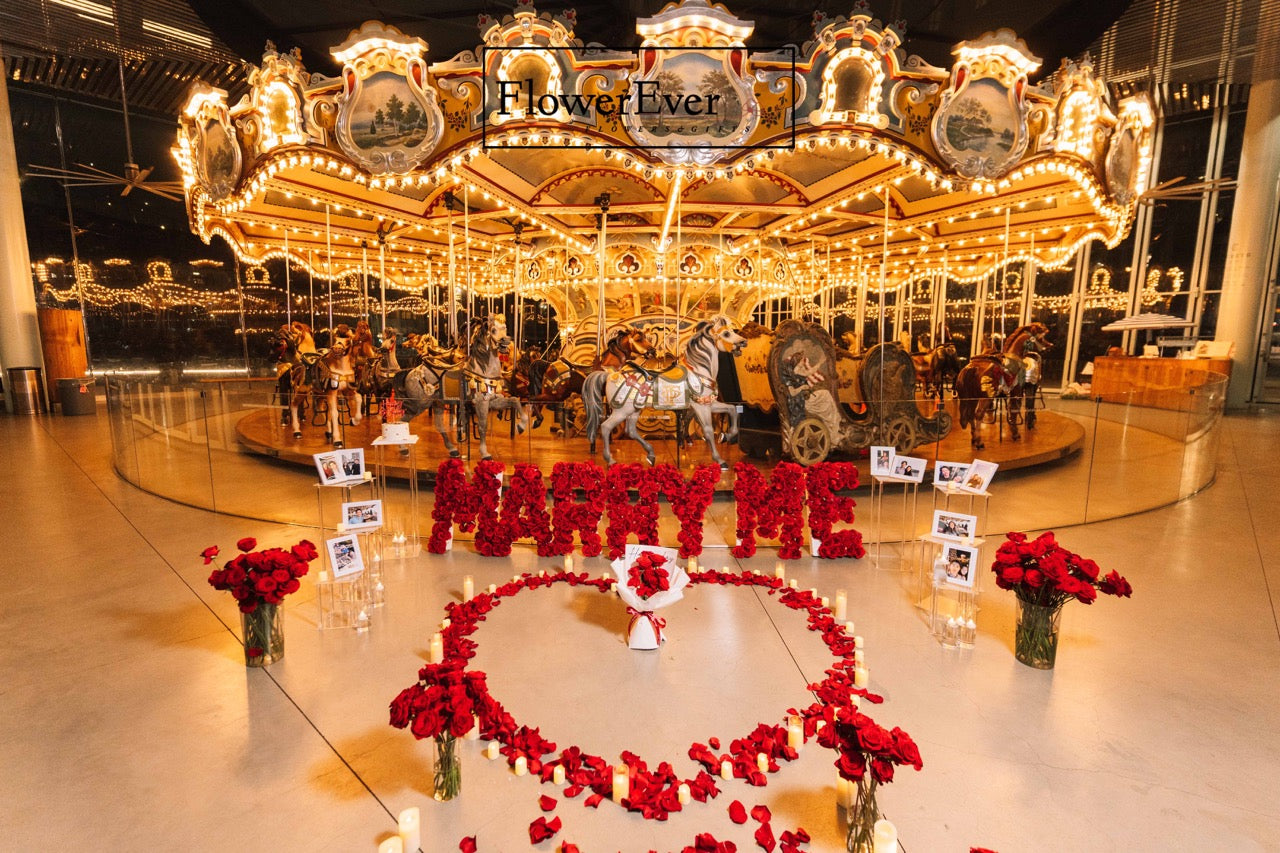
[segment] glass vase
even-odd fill
[[[846,814],[848,823],[847,846],[848,853],[874,853],[875,824],[881,816],[875,797],[877,783],[868,769],[858,781],[850,783],[854,786],[854,799]]]
[[[245,665],[251,667],[263,667],[282,659],[284,655],[284,643],[282,614],[278,605],[264,604],[258,605],[252,613],[241,613],[242,633],[244,643]]]
[[[1046,606],[1018,599],[1019,606],[1015,639],[1015,656],[1018,661],[1033,668],[1048,670],[1054,668],[1058,643],[1062,605]]]
[[[435,736],[435,761],[433,774],[434,782],[433,798],[438,801],[448,801],[460,794],[461,780],[461,763],[458,748],[458,739],[451,734],[446,733]]]

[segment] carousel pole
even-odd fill
[[[368,302],[368,272],[367,243],[366,239],[361,241],[362,257],[362,313],[363,317],[367,322],[369,313]]]
[[[883,343],[885,339],[885,322],[887,290],[888,239],[889,235],[889,191],[887,185],[884,190],[883,205],[884,209],[882,235],[882,251],[880,271],[879,316],[878,328],[879,334],[878,343]]]
[[[467,339],[470,340],[471,327],[474,323],[475,306],[474,293],[474,280],[472,276],[470,248],[469,225],[469,184],[463,184],[463,203],[464,245],[463,249],[464,255],[464,272],[467,290],[468,320]]]
[[[598,279],[597,324],[596,336],[597,340],[597,353],[603,354],[604,348],[604,329],[606,317],[605,310],[605,270],[607,230],[607,217],[611,199],[609,193],[603,193],[594,200],[600,206],[599,223],[600,229],[598,251],[597,255]]]
[[[333,319],[333,276],[331,230],[330,205],[326,202],[325,214],[326,236],[326,269],[328,281],[328,325],[331,343],[334,324]]]
[[[445,194],[448,210],[448,249],[449,253],[448,286],[448,327],[451,345],[456,345],[458,333],[457,323],[456,268],[455,237],[452,222],[453,211],[452,202],[452,192]]]
[[[379,273],[380,293],[381,321],[381,331],[384,335],[387,325],[386,286],[385,251],[385,240],[380,238],[379,247],[379,259],[380,269]]]
[[[865,328],[869,286],[866,276],[866,271],[862,264],[862,256],[859,252],[855,275],[856,301],[855,316],[857,353],[861,353],[865,348]]]
[[[1006,313],[1007,295],[1007,281],[1009,257],[1009,250],[1011,215],[1011,207],[1005,206],[1005,222],[1003,256],[999,291],[1001,308],[1000,316],[1001,324],[1000,328],[1002,338],[1007,332]]]
[[[1021,324],[1031,323],[1032,319],[1034,298],[1034,288],[1038,272],[1034,254],[1035,233],[1033,228],[1030,233],[1029,256],[1025,267],[1023,291],[1023,306]]]
[[[290,254],[288,234],[289,230],[286,226],[284,229],[284,254],[285,268],[286,290],[286,323],[291,325],[292,321],[291,316],[291,290],[290,267]]]
[[[242,282],[241,267],[238,254],[236,253],[234,271],[235,275],[243,354],[246,376],[249,372],[249,354],[247,338],[248,332],[246,318],[244,296]]]
[[[309,290],[309,298],[308,302],[310,321],[310,326],[314,331],[316,321],[315,312],[314,269],[314,262],[312,249],[308,247],[308,257],[307,266]]]
[[[516,347],[519,352],[523,352],[523,319],[522,315],[523,301],[521,288],[522,280],[522,246],[520,238],[524,226],[517,220],[513,226],[515,233],[515,266],[513,272],[513,282],[515,291],[514,306],[515,338]]]

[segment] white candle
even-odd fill
[[[513,769],[516,776],[521,776],[526,775],[528,769],[527,758],[523,756],[517,756],[514,762]]]
[[[791,716],[788,722],[788,746],[794,749],[798,750],[802,747],[804,742],[803,725],[801,718],[796,716]]]
[[[856,783],[838,776],[837,781],[837,793],[838,805],[847,810],[853,808],[856,799],[857,787]]]
[[[855,666],[865,667],[865,652],[861,649],[856,649],[854,655]]]
[[[851,705],[854,710],[860,710],[861,697],[857,695],[851,695],[850,698]]]
[[[613,798],[614,802],[620,803],[629,797],[629,768],[625,765],[620,765],[614,768],[613,777]]]
[[[822,596],[820,600],[821,606],[825,608],[829,609],[830,605],[830,600],[828,596]]]
[[[489,594],[495,594],[497,590],[497,586],[494,584],[490,584],[487,589]]]
[[[818,598],[818,590],[815,588],[810,588],[808,591],[811,597]]]
[[[405,850],[404,843],[401,837],[397,835],[386,839],[379,844],[378,849],[378,853],[404,853]]]
[[[574,567],[574,560],[572,554],[565,554],[563,561],[564,572],[572,572]]]
[[[722,779],[731,780],[733,777],[732,761],[728,760],[721,761],[720,772]]]
[[[847,614],[847,595],[846,591],[842,589],[838,589],[836,593],[835,600],[834,618],[838,621],[844,621]]]
[[[442,631],[448,628],[451,624],[451,620],[446,617],[441,621],[440,626]]]
[[[688,558],[687,567],[687,571],[691,573],[699,571],[698,560],[697,555],[692,555]]]
[[[855,687],[864,689],[868,686],[869,674],[866,667],[856,667],[854,671],[854,683]]]
[[[473,726],[468,730],[464,736],[465,740],[478,740],[480,735],[480,726],[478,718],[474,713],[473,716]]]
[[[678,801],[681,805],[688,805],[691,801],[691,791],[689,785],[686,783],[681,783],[678,787],[677,791]]]
[[[429,663],[438,664],[442,662],[444,658],[443,640],[442,634],[437,632],[432,637],[430,642]]]
[[[398,818],[398,825],[399,837],[406,853],[415,853],[421,848],[421,828],[420,809],[416,807],[410,807],[400,812]]]
[[[786,579],[786,572],[785,563],[779,559],[775,564],[775,571],[774,576],[778,579]]]
[[[539,577],[544,578],[548,575],[545,569],[539,571]]]
[[[854,623],[850,621],[846,621],[844,625],[845,630],[846,634],[850,636],[854,636],[855,627]]]
[[[859,635],[855,635],[854,640],[855,648],[860,649],[865,649],[863,636]]]
[[[521,581],[521,577],[518,573],[517,575],[513,575],[512,581],[513,583],[517,583]]]
[[[788,587],[793,590],[798,589],[798,583],[797,579],[793,578],[788,581]]]
[[[768,773],[769,763],[768,757],[765,753],[761,752],[757,754],[756,762],[758,770],[763,773]]]
[[[497,758],[500,753],[500,748],[498,742],[494,741],[490,741],[485,748],[485,754],[488,759],[493,760]]]
[[[464,601],[471,600],[474,596],[474,580],[472,576],[468,575],[464,577],[462,587],[462,596]]]
[[[556,765],[553,769],[552,782],[556,785],[564,785],[566,776],[564,765]]]
[[[880,819],[874,824],[873,835],[874,853],[896,853],[898,847],[896,826],[886,819]]]

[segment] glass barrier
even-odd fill
[[[979,507],[981,533],[999,535],[1008,530],[1035,530],[1085,523],[1153,509],[1187,497],[1213,483],[1227,379],[1217,376],[1194,388],[1142,389],[1101,399],[1037,399],[1034,429],[1020,422],[1017,440],[1004,412],[990,414],[978,431],[986,447],[974,451],[953,399],[942,406],[954,423],[946,437],[917,445],[910,455],[928,462],[966,462],[975,457],[1001,465],[989,489],[992,498]],[[208,379],[177,385],[112,376],[107,393],[114,465],[121,476],[142,489],[180,502],[229,514],[274,521],[314,525],[322,508],[331,527],[338,507],[326,507],[311,454],[333,449],[324,436],[323,413],[303,412],[301,439],[294,439],[287,408],[276,399],[273,379]],[[489,453],[508,465],[532,461],[548,476],[556,460],[602,460],[581,435],[581,413],[571,406],[543,412],[543,424],[521,433],[511,416],[491,415],[487,437]],[[868,460],[863,456],[857,525],[868,541],[892,541],[927,533],[935,507],[967,512],[976,506],[931,485],[931,471],[916,489],[893,482],[886,486],[881,506],[870,507]],[[815,440],[851,451],[869,436],[875,441],[927,430],[937,417],[937,403],[906,401],[827,412],[827,434]],[[686,471],[712,461],[696,420],[651,411],[640,419],[658,462],[671,462]],[[745,460],[767,471],[777,462],[783,445],[775,420],[745,406],[740,443],[717,444],[728,465]],[[413,419],[419,481],[426,484],[447,453],[430,411]],[[366,467],[372,470],[380,452],[371,444],[381,433],[377,413],[366,413],[359,424],[345,423],[339,430],[348,448],[365,447]],[[733,544],[735,511],[730,500],[718,499],[707,515],[707,546]],[[451,430],[464,460],[479,461],[481,444],[475,424],[469,429]],[[611,448],[616,462],[644,462],[647,454],[635,440],[615,436]],[[382,449],[394,473],[388,487],[403,490],[408,466],[397,450]],[[430,490],[425,489],[419,514],[423,536],[429,530]],[[676,530],[670,511],[662,511],[663,533]],[[691,438],[683,445],[673,439],[678,428]],[[715,425],[718,440],[728,424],[719,418]]]

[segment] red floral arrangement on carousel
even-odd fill
[[[1069,551],[1058,544],[1052,530],[1032,539],[1022,532],[1009,532],[1004,543],[999,546],[992,568],[999,588],[1014,591],[1018,598],[1028,603],[1053,609],[1059,608],[1072,599],[1091,605],[1097,598],[1098,592],[1119,597],[1131,597],[1132,589],[1130,583],[1114,569],[1103,577],[1096,562]]]
[[[310,562],[318,556],[317,548],[309,540],[302,540],[290,549],[274,548],[256,551],[257,540],[247,536],[236,543],[241,553],[226,563],[222,569],[215,569],[207,580],[215,589],[230,591],[244,614],[253,613],[261,604],[279,605],[286,595],[296,592],[300,587],[299,579],[307,574]],[[211,546],[200,553],[205,565],[210,564],[219,553],[218,546]]]
[[[628,584],[642,599],[647,599],[659,592],[670,590],[670,574],[665,567],[666,559],[658,554],[646,551],[639,555],[629,570]]]

